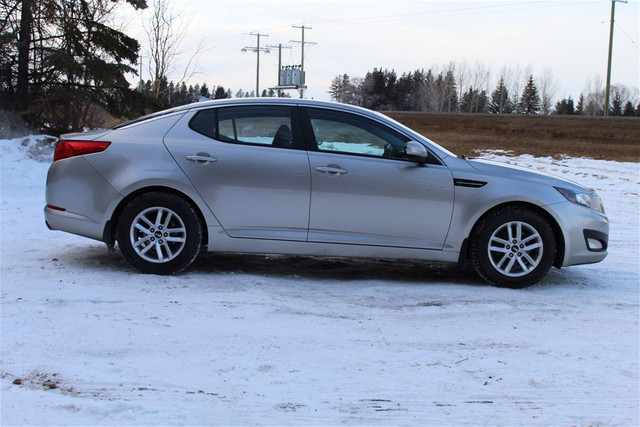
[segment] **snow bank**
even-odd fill
[[[598,190],[612,223],[609,258],[599,264],[552,271],[542,283],[521,291],[489,287],[471,274],[409,262],[334,260],[281,257],[203,255],[189,271],[174,277],[143,276],[127,266],[118,253],[110,256],[103,244],[45,228],[42,212],[50,146],[34,138],[0,141],[1,183],[1,425],[59,425],[256,425],[390,425],[514,424],[541,425],[639,425],[639,414],[639,164],[568,158],[559,160],[487,153],[483,156],[560,175]]]

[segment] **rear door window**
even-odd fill
[[[251,106],[223,107],[215,109],[199,111],[190,122],[191,129],[204,135],[223,142],[244,144],[271,146],[282,148],[294,148],[294,138],[295,126],[291,107],[283,106],[263,105],[265,106]]]

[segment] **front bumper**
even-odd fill
[[[562,225],[565,242],[565,251],[564,260],[562,264],[563,267],[575,265],[595,263],[599,262],[605,259],[608,254],[609,219],[605,215],[591,209],[568,202],[553,206],[556,212],[563,220]]]

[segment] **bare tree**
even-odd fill
[[[585,103],[585,114],[594,116],[603,114],[604,109],[605,95],[604,84],[600,76],[596,75],[593,80],[590,79],[587,83],[585,89],[586,94]]]
[[[488,89],[491,70],[484,64],[477,62],[470,71],[469,78],[468,90],[461,90],[461,96],[464,98],[466,92],[466,99],[461,99],[461,104],[466,103],[468,108],[467,112],[484,112],[486,101],[486,94]]]
[[[457,111],[458,96],[457,91],[457,86],[454,75],[456,68],[455,62],[452,61],[441,67],[434,65],[431,70],[435,80],[429,86],[428,96],[429,96],[430,111],[437,112],[452,112]]]
[[[513,66],[504,66],[502,69],[500,74],[504,76],[506,85],[512,97],[511,101],[515,107],[519,104],[519,97],[527,83],[529,77],[533,74],[531,65],[529,65],[523,69],[518,65]]]
[[[455,70],[455,78],[457,82],[459,89],[459,97],[461,98],[464,91],[468,84],[469,77],[471,73],[470,67],[467,61],[463,60],[462,62],[456,65]]]
[[[551,68],[544,68],[542,75],[538,79],[537,85],[540,92],[541,102],[541,112],[546,115],[551,113],[553,104],[553,99],[557,91],[558,84],[553,75]]]
[[[189,23],[183,19],[182,14],[175,12],[171,0],[153,0],[151,6],[151,17],[143,25],[148,41],[147,51],[149,59],[148,69],[152,79],[152,87],[153,95],[157,98],[161,97],[160,89],[163,79],[167,81],[169,75],[174,73],[179,67],[178,60],[183,54],[182,47]],[[204,42],[202,38],[198,45],[185,64],[182,69],[182,75],[178,83],[182,83],[197,73],[197,56],[204,51]]]

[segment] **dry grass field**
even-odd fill
[[[574,116],[510,116],[455,114],[440,114],[389,112],[387,115],[419,132],[437,143],[459,155],[476,156],[478,151],[489,150],[509,150],[514,155],[529,154],[539,157],[555,157],[564,155],[597,159],[633,162],[640,162],[640,118],[614,118]]]

